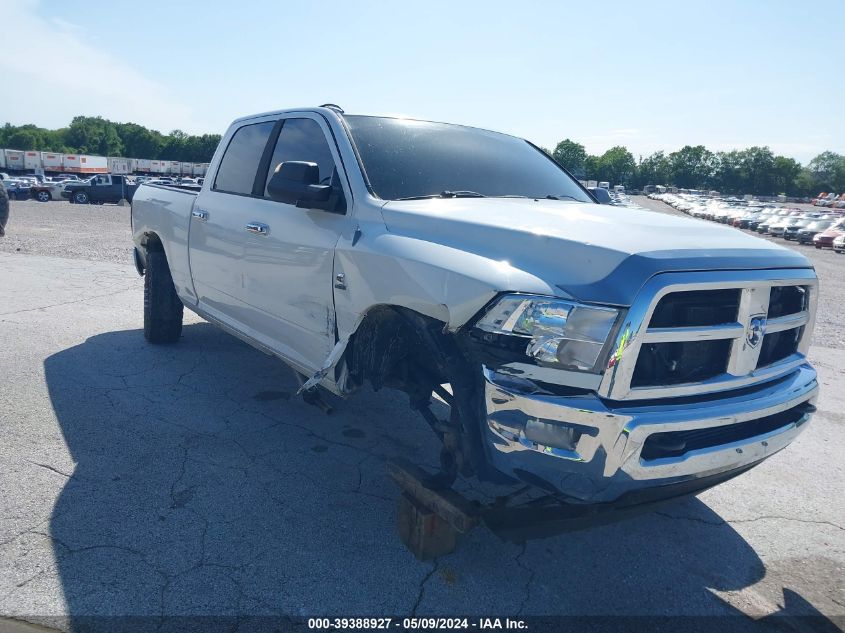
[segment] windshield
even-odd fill
[[[814,222],[809,225],[805,228],[822,231],[828,228],[832,225],[832,221],[817,221],[819,222]]]
[[[573,179],[549,157],[524,140],[503,134],[457,125],[391,118],[362,116],[345,116],[367,177],[375,194],[382,199],[391,200],[431,196],[475,195],[500,197],[517,196],[536,198],[550,197],[587,202],[593,202]]]

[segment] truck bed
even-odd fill
[[[144,236],[164,234],[169,239],[163,240],[174,283],[180,294],[193,297],[194,293],[189,271],[188,242],[191,214],[199,189],[198,187],[142,184],[135,193],[131,206],[131,215],[133,239],[137,248]]]

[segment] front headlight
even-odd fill
[[[595,370],[603,348],[620,312],[612,308],[589,306],[551,297],[523,295],[505,295],[498,300],[476,324],[477,328],[490,333],[526,338],[525,353],[541,363],[555,365],[561,368],[590,372]]]

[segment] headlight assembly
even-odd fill
[[[503,295],[474,326],[486,332],[524,338],[526,345],[524,353],[542,363],[566,369],[588,372],[594,372],[603,348],[620,312],[612,308],[589,306],[551,297],[524,295]]]

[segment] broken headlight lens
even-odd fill
[[[596,367],[601,352],[618,316],[618,309],[589,306],[550,297],[519,295],[505,295],[498,300],[476,324],[477,329],[497,334],[522,337],[526,339],[526,354],[540,362],[578,371],[593,371]]]

